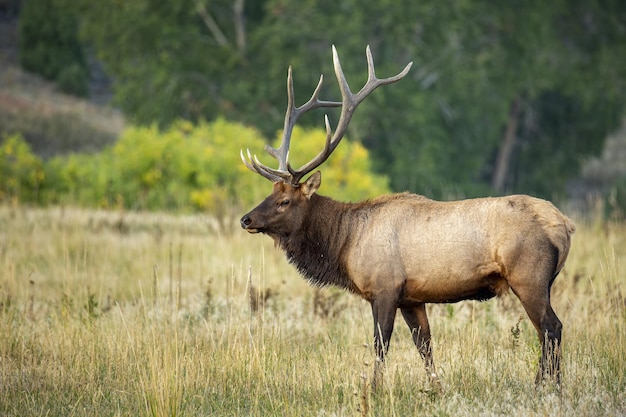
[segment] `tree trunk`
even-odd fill
[[[519,114],[521,109],[521,98],[517,95],[513,100],[511,104],[508,121],[501,144],[499,149],[491,184],[496,191],[501,193],[505,191],[506,179],[510,164],[511,157],[514,149],[519,118]]]
[[[223,47],[229,45],[229,42],[225,35],[222,31],[217,23],[213,18],[211,14],[207,11],[203,3],[197,0],[196,5],[196,11],[200,16],[208,29],[213,36],[218,45]]]
[[[235,33],[237,49],[241,57],[245,56],[246,42],[245,22],[244,7],[244,0],[235,0],[233,6]]]

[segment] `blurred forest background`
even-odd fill
[[[412,60],[415,64],[404,81],[378,90],[359,107],[349,129],[350,153],[345,153],[323,185],[322,192],[345,200],[387,190],[407,190],[442,199],[523,192],[550,199],[576,201],[584,211],[586,201],[604,201],[604,214],[623,217],[626,203],[626,2],[615,0],[504,1],[466,0],[403,2],[388,0],[131,0],[0,0],[0,155],[0,198],[39,203],[68,203],[136,208],[222,210],[232,204],[249,205],[270,189],[241,167],[238,149],[247,147],[261,156],[263,143],[275,140],[284,120],[287,66],[292,64],[297,102],[306,102],[322,73],[326,75],[321,98],[337,101],[339,93],[332,71],[331,44],[336,45],[351,88],[357,91],[366,80],[365,45],[371,46],[379,77],[392,76]],[[323,130],[323,111],[303,117],[300,143]],[[348,154],[355,154],[354,175],[344,179]],[[348,193],[360,183],[363,193]],[[339,114],[330,109],[331,125]]]

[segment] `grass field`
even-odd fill
[[[443,383],[440,391],[431,387],[405,324],[398,319],[381,388],[374,393],[367,387],[373,364],[371,313],[367,303],[337,290],[310,288],[265,236],[251,236],[238,229],[219,234],[208,217],[0,206],[0,416],[242,416],[389,416],[434,415],[613,416],[626,414],[626,225],[579,222],[568,263],[553,287],[553,304],[564,325],[563,388],[559,391],[550,386],[536,388],[533,383],[540,351],[534,330],[513,294],[490,301],[429,306],[436,365]]]

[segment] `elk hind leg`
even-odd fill
[[[554,380],[558,386],[560,383],[560,370],[561,348],[562,324],[550,304],[549,285],[545,289],[535,288],[513,289],[520,300],[538,334],[541,345],[542,351],[539,369],[535,381],[538,385],[547,378]]]
[[[541,331],[540,340],[542,344],[542,355],[540,364],[540,368],[535,381],[537,385],[547,378],[553,379],[557,385],[560,385],[561,336],[562,330],[562,324],[549,304],[547,310],[543,316],[540,323],[540,327]]]
[[[430,380],[431,384],[435,385],[439,385],[439,379],[436,373],[434,365],[431,343],[431,336],[425,304],[420,304],[413,307],[402,308],[401,311],[404,319],[407,324],[412,335],[413,341],[424,361],[425,367]]]

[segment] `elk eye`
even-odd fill
[[[279,204],[279,207],[285,207],[289,205],[290,204],[290,200],[288,199],[284,199],[286,200],[282,200]]]

